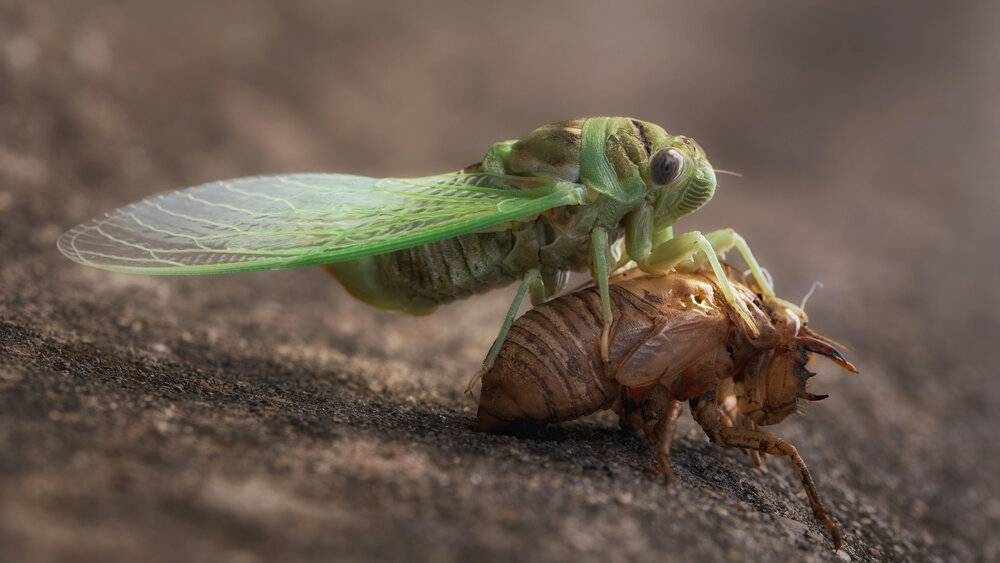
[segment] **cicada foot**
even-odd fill
[[[602,361],[608,362],[610,357],[610,336],[612,325],[612,320],[608,318],[604,319],[601,338],[601,353]]]
[[[475,385],[481,380],[488,370],[488,368],[484,366],[473,375],[468,382],[465,391],[466,394],[471,394]]]

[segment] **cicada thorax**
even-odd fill
[[[580,165],[582,129],[585,119],[577,119],[549,124],[537,129],[525,137],[511,144],[504,166],[504,172],[513,175],[556,177],[575,182],[580,180]]]
[[[603,186],[617,191],[621,184],[633,182],[641,176],[640,168],[647,163],[654,148],[668,137],[663,129],[653,124],[629,118],[598,117],[557,122],[539,128],[520,140],[493,145],[483,162],[485,169],[512,175],[556,177],[568,181],[593,185],[587,177],[587,165],[582,161],[585,126],[605,132],[597,141],[601,154],[600,159],[607,162],[612,171],[612,178],[606,179],[617,186]],[[596,227],[604,228],[613,244],[625,234],[624,216],[642,203],[645,195],[636,192],[634,199],[617,200],[598,190],[592,190],[592,201],[586,205],[561,207],[552,210],[540,218],[546,230],[545,242],[540,250],[539,263],[549,267],[564,270],[581,271],[590,266],[590,236]]]
[[[679,217],[697,209],[713,196],[716,177],[699,146],[687,137],[670,135],[660,126],[632,118],[614,117],[597,117],[553,123],[539,128],[521,140],[494,145],[484,160],[484,169],[515,175],[557,177],[586,185],[591,200],[587,205],[561,207],[548,218],[577,247],[589,248],[589,241],[582,240],[598,228],[604,229],[613,242],[625,234],[631,242],[626,247],[641,255],[652,243],[652,232],[670,227]],[[627,230],[628,216],[633,220]]]
[[[524,138],[512,143],[506,162],[506,172],[515,175],[535,175],[556,177],[575,182],[580,180],[583,128],[587,122],[603,122],[607,131],[603,149],[604,155],[618,178],[623,179],[633,175],[637,168],[649,160],[656,144],[662,142],[667,135],[659,126],[631,118],[596,117],[558,122],[540,127]]]

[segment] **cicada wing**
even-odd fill
[[[585,192],[584,186],[552,178],[527,178],[478,172],[448,174],[416,179],[381,179],[339,174],[298,174],[252,177],[216,182],[149,197],[67,231],[57,242],[62,253],[78,263],[119,272],[150,274],[204,274],[287,268],[345,261],[398,250],[482,230],[510,221],[522,221],[555,207],[582,203]]]

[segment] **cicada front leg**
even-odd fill
[[[645,257],[635,261],[644,272],[664,274],[678,267],[697,269],[707,261],[716,276],[720,288],[726,300],[740,316],[753,336],[759,335],[759,331],[746,308],[740,304],[720,262],[718,256],[733,248],[737,248],[749,266],[762,292],[768,297],[774,297],[773,289],[743,238],[731,229],[724,229],[704,235],[698,231],[689,232],[670,238],[654,235],[654,240],[658,242]]]
[[[723,258],[727,251],[735,247],[739,252],[748,266],[755,281],[763,294],[769,298],[774,298],[775,294],[769,278],[764,273],[744,238],[732,229],[722,229],[705,234],[705,238],[709,241],[717,255]]]

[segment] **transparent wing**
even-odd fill
[[[150,274],[203,274],[286,268],[345,261],[388,252],[482,230],[509,221],[527,220],[553,207],[581,204],[586,190],[581,185],[549,178],[529,178],[480,173],[456,173],[417,179],[380,179],[338,174],[299,174],[252,177],[211,183],[153,196],[116,210],[66,232],[57,242],[62,254],[81,264],[122,272]]]

